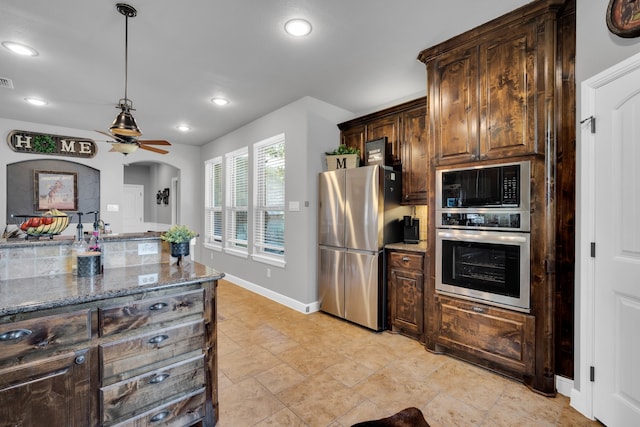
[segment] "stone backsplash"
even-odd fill
[[[31,241],[9,239],[4,241],[0,240],[0,280],[35,277],[43,277],[71,272],[71,239]],[[104,253],[104,269],[170,262],[169,244],[161,240],[157,234],[149,235],[142,233],[133,235],[112,236],[105,238],[102,245]],[[139,255],[140,252],[157,252],[151,254]]]

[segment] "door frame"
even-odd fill
[[[576,177],[579,190],[577,196],[576,224],[578,232],[576,236],[576,304],[575,321],[579,334],[575,351],[576,356],[574,378],[574,386],[571,392],[571,405],[585,416],[594,419],[593,408],[593,391],[594,383],[590,381],[590,367],[594,366],[595,334],[595,259],[590,256],[591,242],[595,242],[595,205],[596,201],[594,196],[596,159],[595,150],[598,134],[591,132],[591,122],[596,113],[596,94],[598,89],[640,67],[640,52],[582,82],[581,87],[581,94],[580,143],[576,145],[579,172]]]

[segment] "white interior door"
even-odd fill
[[[595,249],[594,268],[594,360],[593,415],[609,427],[640,425],[640,334],[637,329],[640,324],[640,68],[636,68],[601,86],[595,92],[595,109],[596,127],[594,151],[594,205],[595,209],[594,230]]]
[[[147,231],[144,226],[144,185],[137,185],[125,184],[124,187],[123,220],[123,228],[122,232],[126,233]]]

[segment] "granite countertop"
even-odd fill
[[[75,236],[67,235],[57,235],[52,237],[31,238],[27,239],[23,237],[19,238],[0,239],[0,248],[39,246],[49,246],[54,245],[69,244],[73,243]],[[100,237],[105,242],[112,242],[128,240],[144,240],[151,239],[158,240],[162,232],[140,232],[138,233],[106,234],[102,234]],[[88,241],[89,236],[85,233],[85,237]]]
[[[397,250],[415,252],[426,253],[427,249],[427,242],[423,240],[416,244],[410,244],[402,242],[394,243],[385,245],[385,249],[392,250]]]
[[[225,275],[210,267],[194,262],[188,262],[181,266],[174,263],[164,263],[105,269],[103,274],[87,277],[79,277],[69,274],[64,274],[18,279],[0,280],[0,316],[53,308],[64,305],[88,302],[114,297],[137,293],[141,290],[151,290],[195,282],[201,279],[217,280]]]

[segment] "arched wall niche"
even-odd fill
[[[100,171],[85,165],[71,161],[59,160],[28,160],[7,164],[6,168],[7,222],[19,223],[20,219],[14,219],[11,215],[39,215],[43,213],[37,210],[37,203],[35,191],[35,171],[70,172],[76,173],[77,179],[77,201],[78,205],[76,211],[83,212],[100,211]],[[73,215],[71,223],[77,223],[77,216]]]

